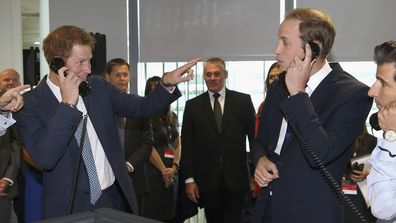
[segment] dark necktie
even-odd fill
[[[218,99],[220,96],[220,94],[219,93],[215,93],[214,95],[213,93],[214,101],[214,107],[213,112],[214,110],[214,115],[217,127],[219,132],[221,132],[222,120],[222,116],[221,107]]]
[[[87,172],[89,180],[90,190],[90,202],[94,205],[97,201],[101,195],[102,192],[101,189],[98,177],[94,160],[87,132],[86,128],[87,124],[87,115],[84,115],[82,120],[81,120],[77,129],[75,132],[75,137],[81,149],[82,146],[82,156]],[[82,136],[84,136],[85,137],[81,140]],[[82,145],[80,145],[81,141],[83,142]]]

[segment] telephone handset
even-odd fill
[[[312,60],[316,59],[319,56],[320,52],[320,46],[316,43],[312,41],[308,41],[306,42],[310,45],[312,52],[311,56]],[[280,74],[279,73],[279,78],[280,86],[285,89],[287,90],[287,87],[285,81],[286,71],[285,71]],[[305,53],[305,46],[304,48],[303,47]],[[303,61],[305,59],[304,57]]]
[[[58,57],[54,57],[51,62],[50,65],[50,69],[54,71],[57,75],[59,69],[65,66],[65,64],[62,58]],[[84,97],[90,94],[91,90],[91,85],[86,81],[82,81],[79,86],[79,94],[83,97]],[[65,78],[68,74],[65,70],[64,74]]]
[[[378,113],[373,113],[370,117],[369,122],[372,128],[376,130],[377,131],[381,130],[380,125],[379,127],[378,117]]]
[[[312,51],[311,58],[311,60],[313,60],[317,58],[319,56],[320,52],[320,46],[316,43],[312,41],[308,41],[308,45],[309,44]],[[304,48],[305,50],[305,47]]]

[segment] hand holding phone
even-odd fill
[[[352,165],[352,170],[354,170],[363,171],[364,167],[364,163],[360,163],[359,165],[359,163],[355,161]]]
[[[58,73],[59,69],[60,69],[65,66],[65,64],[62,58],[58,57],[54,57],[51,62],[50,65],[50,69],[54,71],[55,73],[59,75]],[[79,94],[83,97],[89,95],[91,91],[91,85],[86,81],[82,81],[79,85]],[[67,77],[68,74],[66,70],[64,73],[64,77]]]

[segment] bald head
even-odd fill
[[[21,85],[20,80],[19,74],[16,70],[12,69],[6,69],[0,72],[0,92],[3,93],[8,90],[10,89]]]

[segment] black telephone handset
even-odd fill
[[[306,42],[310,45],[312,52],[311,56],[312,60],[316,59],[319,56],[320,52],[320,46],[316,43],[312,41],[308,41]],[[285,71],[280,74],[279,75],[278,80],[279,78],[280,85],[281,87],[287,90],[287,87],[285,81],[286,71]],[[304,51],[305,51],[305,46],[304,49],[303,47]],[[304,57],[303,61],[305,59]]]
[[[317,58],[319,56],[320,52],[320,46],[316,43],[312,41],[308,41],[308,45],[309,44],[312,51],[311,57],[312,59],[310,60],[313,60]]]
[[[376,130],[377,131],[381,130],[380,125],[379,127],[378,117],[378,113],[373,113],[370,117],[369,122],[372,128]]]
[[[51,62],[50,65],[50,69],[54,71],[57,75],[59,70],[59,69],[65,66],[65,64],[62,58],[58,57],[54,57]],[[86,81],[82,81],[79,86],[79,94],[83,97],[84,97],[90,94],[91,90],[91,85]],[[65,78],[68,74],[65,70],[64,74]]]
[[[363,171],[364,167],[364,163],[359,163],[355,161],[351,166],[353,171],[354,170]]]

